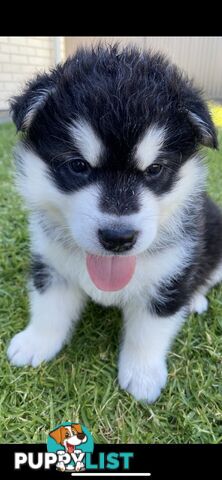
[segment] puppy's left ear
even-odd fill
[[[209,111],[207,106],[204,101],[200,100],[199,102],[193,102],[187,110],[188,119],[192,125],[196,135],[197,142],[205,146],[216,149],[218,148],[218,143],[216,130],[214,125]]]

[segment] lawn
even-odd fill
[[[29,244],[27,232],[27,215],[13,185],[13,171],[12,148],[15,142],[15,128],[10,124],[0,125],[0,283],[0,346],[1,350],[0,361],[0,443],[27,442],[34,443],[45,442],[48,431],[60,422],[69,420],[79,421],[87,426],[92,433],[96,442],[109,443],[220,443],[222,439],[222,287],[214,288],[209,295],[210,305],[208,312],[202,316],[194,315],[190,316],[173,346],[169,358],[169,380],[166,388],[157,402],[152,405],[138,403],[128,394],[119,389],[117,381],[117,360],[121,321],[119,312],[114,309],[106,309],[90,303],[72,340],[54,360],[35,369],[30,367],[22,368],[11,367],[6,357],[6,348],[13,335],[25,327],[28,317],[28,306],[26,284],[29,261]],[[209,191],[215,199],[222,204],[222,166],[219,152],[208,151],[209,177]],[[222,145],[222,129],[220,135]]]

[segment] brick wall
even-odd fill
[[[55,44],[54,37],[33,37],[29,36],[25,37],[0,37],[0,110],[8,110],[8,99],[14,94],[19,92],[26,80],[31,78],[37,71],[44,71],[55,64]]]

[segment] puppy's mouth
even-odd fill
[[[135,271],[136,265],[136,256],[102,256],[87,254],[86,261],[87,268],[90,278],[97,288],[103,291],[111,292],[120,290],[126,286],[130,281]]]
[[[70,454],[74,452],[74,444],[70,444],[68,441],[66,444],[67,452]]]

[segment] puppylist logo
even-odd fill
[[[33,452],[26,453],[22,452],[15,452],[14,465],[15,470],[21,470],[26,465],[32,470],[36,470],[41,469],[48,470],[55,467],[57,471],[69,473],[73,476],[81,476],[84,471],[88,476],[97,477],[114,476],[112,475],[127,477],[127,476],[146,477],[152,475],[149,473],[130,473],[130,469],[134,454],[133,452],[115,452],[117,451],[107,452],[100,451],[92,458],[94,447],[94,443],[92,435],[86,427],[78,423],[70,422],[63,422],[55,427],[52,431],[49,432],[47,443],[47,452],[38,452],[37,457],[34,458]]]
[[[48,452],[57,454],[58,461],[56,464],[56,469],[63,472],[76,472],[85,471],[87,467],[86,462],[88,455],[92,454],[94,447],[93,437],[86,427],[75,423],[67,422],[61,424],[49,433],[47,444],[47,448]]]

